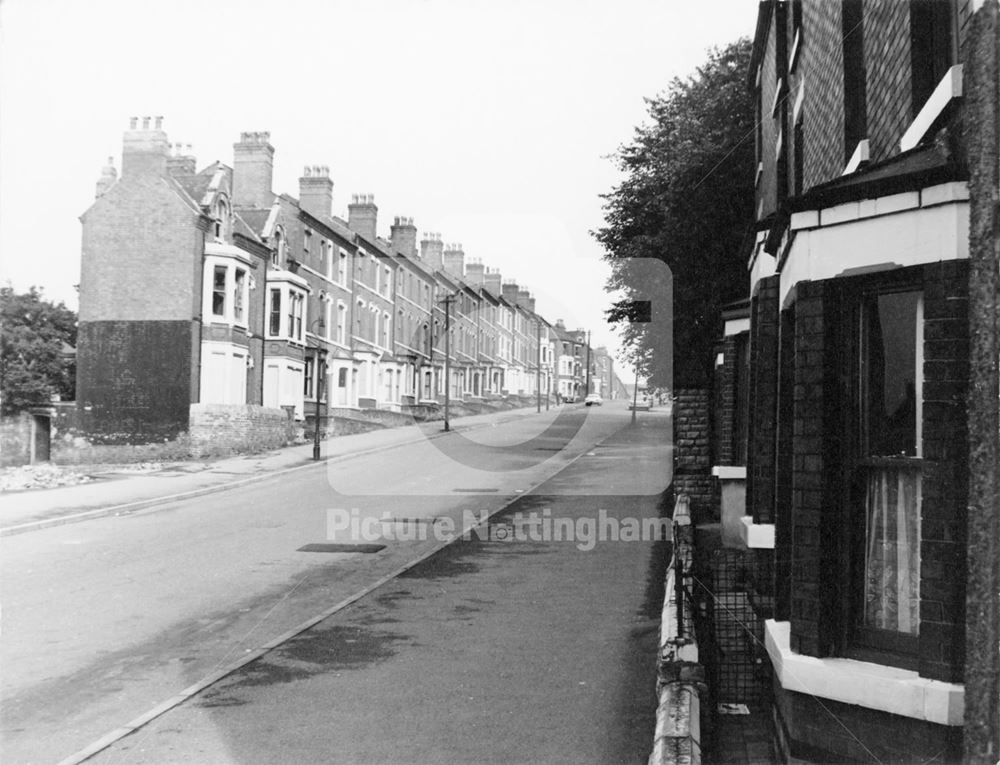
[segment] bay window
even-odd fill
[[[305,292],[300,289],[298,285],[292,282],[279,282],[269,289],[267,332],[268,337],[273,338],[287,339],[298,343],[304,343],[305,311]]]
[[[246,309],[249,298],[248,292],[251,286],[250,263],[243,253],[228,245],[214,243],[206,245],[206,255],[203,268],[203,294],[202,311],[206,321],[216,323],[233,324],[246,327],[248,319]]]

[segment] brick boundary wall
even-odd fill
[[[699,388],[676,389],[673,411],[674,449],[674,468],[673,483],[675,495],[686,494],[690,497],[692,517],[698,522],[709,519],[718,520],[719,510],[715,495],[715,488],[711,473],[711,450],[710,443],[711,429],[710,406],[711,398],[709,389]]]
[[[25,465],[30,462],[30,446],[31,418],[26,412],[4,417],[0,421],[0,467],[9,467]]]
[[[297,427],[294,421],[285,410],[252,405],[193,404],[190,408],[189,435],[193,450],[210,450],[230,448],[240,451],[256,451],[282,447],[296,441]]]

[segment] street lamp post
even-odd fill
[[[314,435],[312,459],[317,462],[320,458],[320,407],[322,398],[324,394],[325,360],[325,351],[318,343],[314,349],[314,375],[316,379],[316,390],[314,420]],[[312,323],[311,327],[318,325],[320,330],[325,329],[325,320],[321,317]],[[327,417],[329,407],[327,402]]]
[[[634,390],[632,413],[631,423],[635,426],[637,415],[637,398],[639,379],[639,361],[637,358],[636,364],[636,368]]]
[[[444,424],[443,431],[450,431],[449,413],[450,399],[450,308],[455,299],[456,294],[446,295],[442,300],[445,306],[445,379],[444,383],[445,391]]]

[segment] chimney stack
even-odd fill
[[[477,260],[468,262],[465,267],[466,281],[473,286],[483,286],[485,282],[484,280],[485,274],[485,266],[481,261]]]
[[[500,272],[494,269],[487,268],[484,277],[484,286],[492,293],[499,297],[502,293],[501,281],[502,281]]]
[[[443,260],[444,270],[458,278],[464,278],[464,252],[460,243],[450,245],[444,249],[443,256]]]
[[[519,288],[517,282],[507,282],[502,285],[502,296],[510,305],[516,305],[518,301]]]
[[[518,292],[517,299],[518,305],[524,308],[528,308],[530,297],[530,292],[526,289],[519,289]]]
[[[109,156],[107,160],[107,164],[102,168],[101,175],[96,185],[96,189],[95,198],[100,198],[117,180],[117,172],[114,166],[114,158]]]
[[[196,160],[192,152],[192,148],[191,144],[185,144],[177,143],[170,146],[171,153],[167,160],[167,170],[170,175],[174,177],[196,174]]]
[[[306,166],[303,171],[303,175],[299,179],[299,195],[300,207],[312,216],[319,218],[328,218],[332,215],[333,183],[329,176],[329,166]]]
[[[530,312],[535,313],[535,309],[536,301],[534,297],[530,296],[527,300],[527,307]]]
[[[137,127],[138,118],[133,116],[130,120],[130,129],[124,133],[122,167],[122,178],[144,175],[161,176],[166,175],[168,150],[167,134],[162,130],[162,117],[156,117],[154,126],[150,127],[151,117],[142,117],[142,128]]]
[[[352,195],[352,201],[348,208],[348,227],[353,231],[373,243],[376,241],[377,221],[377,213],[378,209],[374,202],[374,196],[370,193],[360,195]]]
[[[269,142],[270,132],[242,132],[240,141],[234,144],[233,189],[233,202],[237,207],[268,208],[272,205],[274,196],[272,192],[274,149]]]
[[[395,217],[390,236],[392,244],[394,250],[409,258],[415,258],[417,255],[417,230],[413,222],[413,218],[401,217]]]
[[[442,255],[444,246],[439,232],[425,232],[424,237],[421,241],[421,257],[428,267],[435,271],[442,270],[443,266],[443,262]]]

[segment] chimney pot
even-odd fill
[[[144,130],[148,130],[150,126],[150,117],[145,115],[142,119],[142,129]]]
[[[162,129],[163,117],[161,116],[156,116],[155,119],[155,129],[159,130]]]
[[[131,117],[130,120],[130,130],[135,130],[137,129],[138,117]]]

